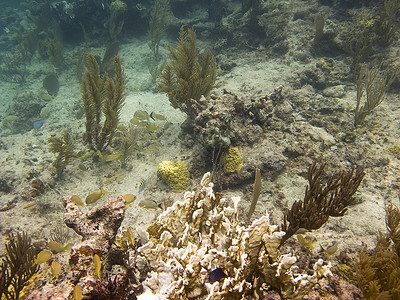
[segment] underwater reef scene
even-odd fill
[[[9,0],[0,2],[0,299],[121,299],[400,299],[400,2],[396,0],[145,0],[141,1],[119,0]]]

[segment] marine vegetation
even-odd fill
[[[170,187],[172,191],[177,192],[182,191],[188,187],[190,183],[190,175],[188,170],[188,166],[187,162],[183,161],[179,161],[175,163],[172,161],[162,161],[159,165],[157,171],[159,177]]]
[[[85,73],[82,81],[81,88],[82,96],[86,118],[86,131],[84,139],[88,144],[91,150],[103,152],[111,142],[113,138],[119,122],[119,115],[125,99],[126,78],[121,66],[120,58],[117,55],[114,59],[115,75],[114,80],[106,74],[100,75],[99,65],[93,55],[89,53],[87,57],[88,70]]]
[[[114,41],[122,30],[124,23],[124,15],[128,8],[126,3],[122,1],[118,0],[116,0],[111,3],[110,8],[110,17],[108,21],[106,23],[106,27],[108,27],[110,37]]]
[[[152,57],[156,62],[160,62],[159,49],[159,45],[161,40],[165,35],[167,27],[167,17],[169,10],[169,0],[155,0],[152,10],[150,14],[149,27],[149,33],[150,41],[149,46],[152,52]]]
[[[5,244],[6,256],[0,261],[0,299],[15,300],[19,299],[22,289],[27,285],[28,281],[38,270],[38,266],[35,262],[35,252],[31,243],[31,240],[25,232],[9,235],[9,241]]]
[[[377,245],[371,253],[364,250],[359,253],[359,260],[356,264],[356,275],[359,286],[363,292],[366,299],[400,299],[400,211],[398,207],[391,204],[385,207],[386,213],[386,227],[388,232],[385,234],[380,234],[377,238]]]
[[[304,199],[295,202],[290,209],[286,210],[284,214],[284,219],[281,228],[285,233],[279,245],[281,245],[301,228],[311,231],[319,228],[328,221],[329,217],[339,217],[345,214],[348,206],[354,203],[355,199],[354,195],[365,175],[363,168],[359,167],[355,170],[354,166],[350,171],[342,171],[335,175],[329,177],[325,184],[322,183],[322,174],[326,164],[322,164],[319,168],[315,163],[308,168],[308,185],[306,189]]]
[[[378,67],[368,68],[364,64],[360,70],[356,83],[357,87],[357,102],[355,112],[355,124],[356,126],[362,123],[366,116],[372,112],[372,110],[382,103],[386,91],[390,86],[396,77],[400,70],[397,70],[388,76],[381,73]]]
[[[160,63],[162,58],[159,53],[159,47],[161,40],[165,35],[166,30],[168,25],[167,18],[170,9],[169,4],[169,0],[156,0],[153,6],[150,14],[149,27],[149,35],[150,41],[148,44],[150,48],[151,52],[146,61],[147,66],[149,70],[153,83],[157,83],[156,82],[161,72],[164,67],[164,63]]]
[[[157,86],[160,91],[167,93],[170,103],[174,108],[178,108],[189,116],[195,116],[198,111],[196,103],[202,95],[207,97],[212,89],[215,85],[216,75],[217,71],[215,58],[209,49],[205,50],[200,64],[198,52],[196,48],[196,35],[194,30],[190,28],[186,31],[182,25],[179,33],[178,44],[176,49],[169,45],[166,47],[169,52],[170,63],[166,65],[161,75],[162,82]]]
[[[58,155],[52,164],[56,171],[57,179],[61,176],[66,167],[71,161],[72,158],[76,156],[74,152],[74,147],[70,135],[67,131],[63,131],[62,138],[56,137],[49,137],[48,141],[50,149],[49,150],[53,153]]]
[[[255,177],[253,193],[253,198],[250,206],[249,211],[247,215],[247,218],[249,221],[251,217],[255,210],[256,205],[258,201],[261,191],[261,173],[259,168],[256,168],[255,173]]]

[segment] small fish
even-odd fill
[[[83,208],[84,204],[80,197],[76,195],[72,195],[70,199],[73,203],[79,206],[82,206]]]
[[[35,205],[37,203],[34,202],[32,203],[31,203],[23,207],[23,209],[26,209]]]
[[[307,247],[311,249],[314,249],[312,242],[312,240],[310,239],[305,239],[302,234],[298,234],[296,235],[299,242],[302,247],[307,248]]]
[[[43,251],[39,252],[35,260],[34,264],[38,265],[42,263],[47,262],[51,257],[51,252],[47,250],[41,250]]]
[[[130,123],[131,123],[138,126],[140,125],[141,121],[136,118],[132,118],[130,121]]]
[[[118,125],[117,129],[120,131],[125,132],[129,131],[128,130],[128,129],[125,125],[119,124],[121,125]]]
[[[37,120],[32,123],[32,128],[35,129],[39,129],[44,125],[44,121],[41,119]]]
[[[98,149],[97,154],[102,161],[104,161],[108,162],[117,160],[121,158],[123,154],[122,152],[110,154],[102,154]]]
[[[303,228],[299,228],[296,232],[295,234],[304,234],[308,232],[310,232],[310,230]]]
[[[16,207],[16,206],[14,203],[13,205],[5,206],[7,207],[0,208],[0,212],[8,211],[9,210]]]
[[[150,115],[150,116],[153,120],[158,119],[156,120],[167,121],[167,118],[164,116],[163,115],[152,112]]]
[[[142,178],[139,185],[139,189],[138,193],[140,193],[145,189],[146,181],[143,179]]]
[[[135,117],[140,120],[148,120],[148,113],[144,111],[138,110],[134,113],[134,117]]]
[[[217,268],[211,272],[209,276],[209,282],[211,283],[215,283],[213,282],[219,281],[228,276],[224,271],[222,268]]]
[[[149,124],[148,124],[147,128],[150,132],[154,132],[161,129],[159,125]]]
[[[132,248],[135,244],[134,236],[132,231],[129,227],[127,230],[127,233],[128,239],[132,246]]]
[[[141,200],[138,205],[143,208],[148,209],[156,209],[158,208],[163,209],[162,204],[157,202],[153,200],[143,199],[145,200]]]
[[[52,241],[47,242],[50,249],[51,250],[58,253],[61,252],[66,251],[70,251],[71,249],[71,247],[69,243],[64,246],[64,245],[58,242],[52,240]]]
[[[108,194],[108,192],[106,192],[101,186],[100,191],[101,192],[95,192],[87,196],[85,200],[86,204],[93,204],[99,200],[100,199],[101,199],[104,194]]]
[[[61,270],[61,266],[57,261],[53,261],[51,265],[50,270],[54,277],[58,278],[59,273],[60,275]]]
[[[338,241],[333,241],[331,246],[328,247],[324,249],[320,243],[320,246],[323,252],[327,253],[329,257],[330,256],[333,255],[337,251],[339,243]]]
[[[163,146],[162,144],[158,142],[155,142],[153,143],[147,147],[147,150],[151,151],[156,152],[160,150],[160,147],[164,147]]]
[[[93,259],[94,261],[95,268],[96,274],[99,280],[100,278],[100,274],[102,263],[98,254],[95,254]]]
[[[73,296],[73,300],[81,300],[83,298],[82,295],[82,290],[80,286],[81,285],[76,285],[75,287],[74,285]]]
[[[129,207],[130,203],[132,203],[136,198],[136,196],[132,194],[127,194],[122,197],[125,199],[126,203],[126,207]]]

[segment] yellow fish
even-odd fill
[[[149,124],[147,127],[150,132],[153,132],[161,129],[159,125]]]
[[[129,227],[127,230],[127,235],[129,240],[132,245],[132,248],[135,244],[135,242],[133,233],[131,229]]]
[[[22,208],[25,209],[33,206],[37,203],[31,203],[27,205]]]
[[[52,240],[48,242],[48,245],[51,250],[57,252],[57,253],[65,251],[70,251],[71,249],[71,247],[69,243],[68,244],[64,246],[64,245],[58,242]]]
[[[324,249],[320,244],[320,246],[323,252],[325,252],[330,256],[336,253],[336,252],[338,248],[339,242],[337,241],[333,241],[331,246],[328,247]]]
[[[51,265],[50,270],[54,277],[58,278],[59,273],[60,275],[61,270],[61,266],[57,261],[53,261]]]
[[[51,252],[47,250],[41,250],[43,251],[39,252],[36,258],[34,263],[38,265],[42,263],[47,262],[51,257]]]
[[[72,195],[70,199],[73,203],[79,206],[82,206],[83,208],[84,204],[80,197],[76,195]]]
[[[102,154],[98,149],[97,154],[102,161],[104,161],[108,162],[117,160],[121,158],[123,154],[122,152],[110,154]]]
[[[150,116],[153,120],[157,119],[162,121],[166,121],[167,119],[166,117],[160,114],[159,114],[152,112],[150,115]]]
[[[154,209],[161,208],[162,210],[162,204],[157,202],[153,200],[143,199],[145,200],[141,200],[138,205],[143,208],[148,209]]]
[[[103,197],[101,196],[109,193],[107,192],[101,187],[100,190],[100,192],[95,192],[87,196],[85,200],[86,204],[92,204],[96,202]]]
[[[130,120],[130,124],[131,123],[138,126],[140,125],[141,121],[140,122],[137,118],[133,118]]]
[[[307,239],[307,240],[304,238],[302,234],[298,234],[296,235],[299,242],[301,246],[305,247],[306,248],[314,249],[313,244],[312,246],[312,241],[311,239]]]
[[[102,263],[98,254],[95,254],[93,259],[94,261],[95,268],[96,274],[99,280],[100,278],[100,274]]]
[[[82,290],[80,286],[81,285],[77,285],[74,287],[73,296],[73,300],[81,300],[82,298]]]
[[[122,197],[126,200],[126,207],[129,207],[130,203],[132,203],[136,198],[136,196],[132,194],[127,194]]]
[[[134,113],[134,117],[135,117],[140,120],[148,120],[148,116],[147,112],[139,110],[138,110]]]

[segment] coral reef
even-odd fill
[[[224,149],[228,147],[232,144],[251,145],[257,142],[264,129],[271,125],[278,117],[286,118],[287,117],[279,114],[280,107],[286,103],[282,99],[282,86],[275,89],[271,94],[257,99],[251,99],[251,103],[247,103],[236,95],[228,92],[217,98],[208,100],[203,96],[197,103],[197,115],[193,120],[189,120],[181,126],[188,127],[187,131],[193,131],[197,141],[206,148],[211,149],[220,147]]]
[[[111,198],[105,201],[103,205],[95,208],[85,213],[80,210],[79,206],[72,201],[70,195],[62,198],[66,210],[64,217],[64,221],[67,226],[71,228],[82,237],[82,241],[73,247],[73,249],[78,249],[81,247],[89,247],[103,253],[107,253],[113,242],[123,219],[126,205],[125,199],[121,196],[114,199]]]
[[[246,227],[239,224],[238,213],[239,197],[232,197],[233,207],[226,207],[226,200],[219,195],[214,194],[210,173],[206,173],[201,180],[201,190],[197,194],[193,192],[185,192],[184,201],[178,201],[159,216],[153,225],[148,228],[150,239],[148,243],[138,248],[137,265],[139,269],[151,268],[151,274],[144,282],[147,297],[153,294],[164,295],[165,299],[225,299],[228,295],[232,299],[242,299],[246,295],[250,297],[260,297],[267,294],[269,289],[274,289],[287,299],[291,297],[298,297],[314,285],[321,279],[331,274],[329,270],[330,266],[323,263],[322,259],[318,260],[314,265],[312,274],[297,274],[293,265],[297,259],[289,254],[280,255],[278,248],[281,240],[285,233],[278,230],[277,226],[270,224],[268,213]],[[210,277],[219,267],[225,275],[218,278]]]
[[[178,192],[182,191],[188,187],[190,183],[190,175],[188,170],[188,166],[187,162],[183,161],[179,161],[175,163],[172,161],[162,161],[159,165],[157,171],[158,175],[174,192]]]
[[[243,166],[243,162],[241,154],[238,148],[231,145],[226,149],[225,149],[221,156],[221,161],[223,168],[225,172],[229,173],[241,170]]]

